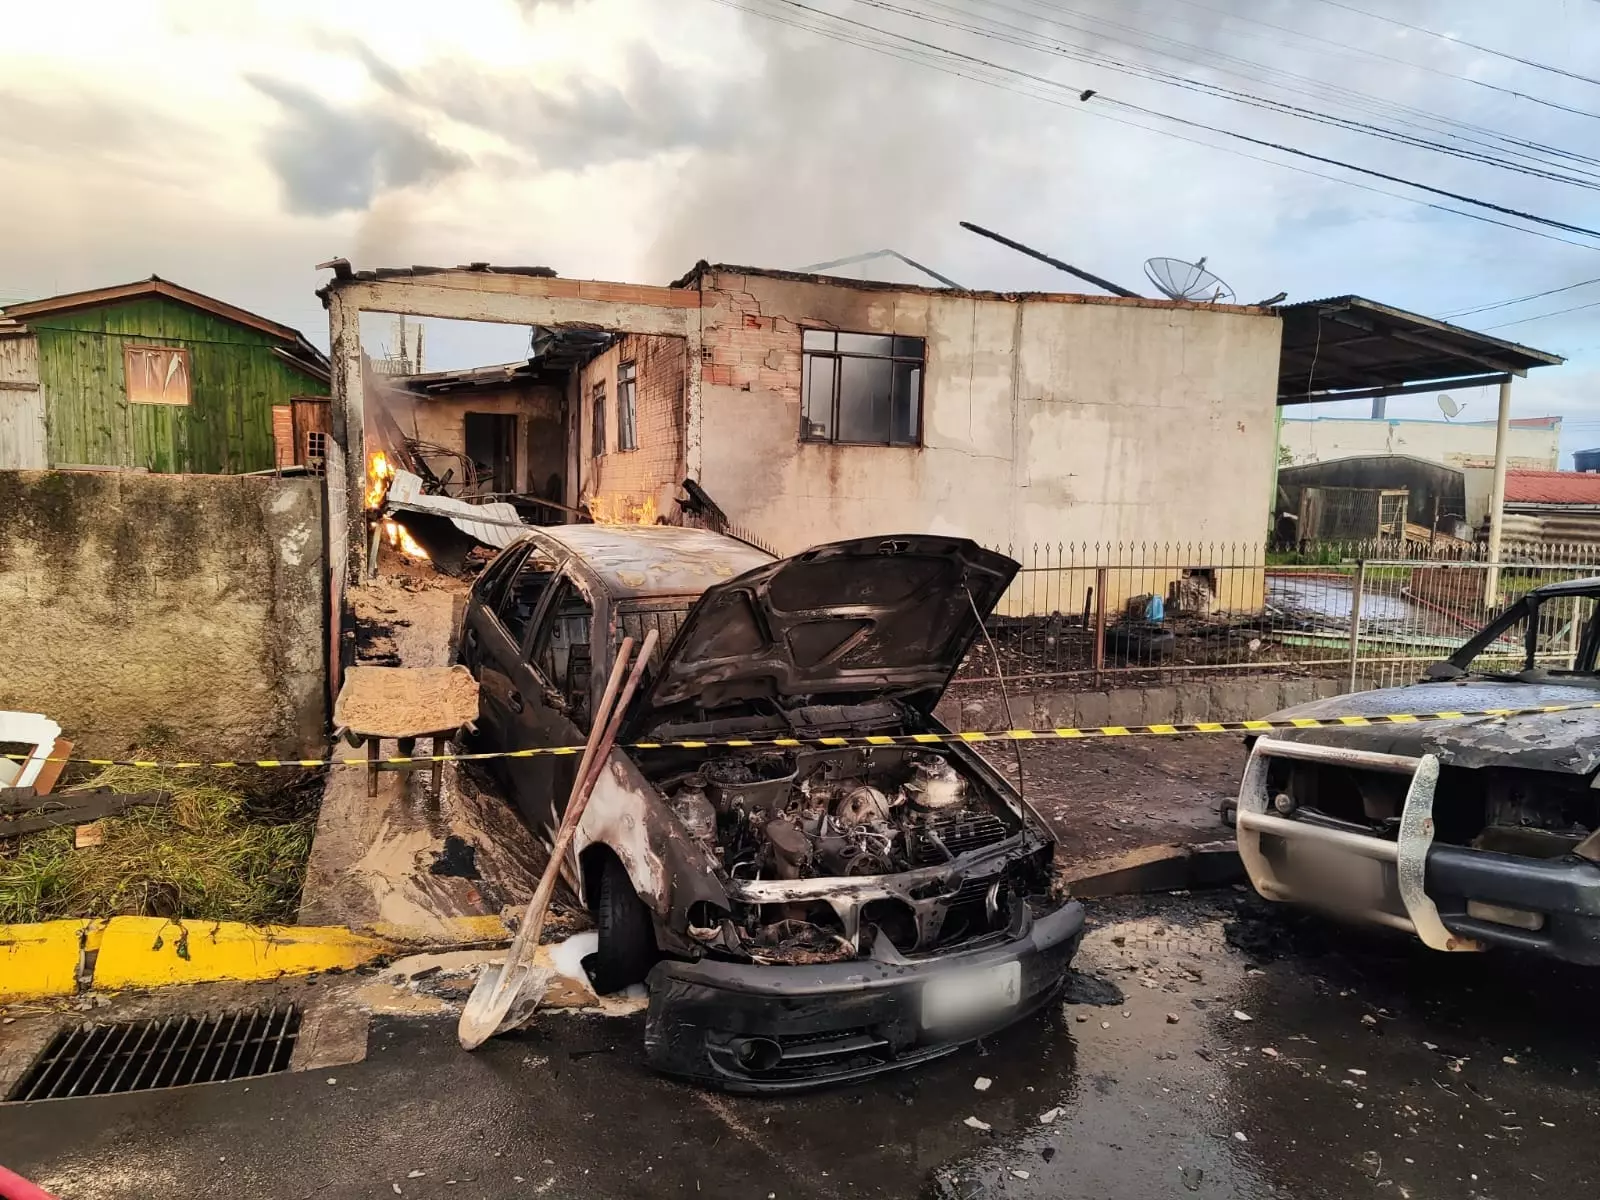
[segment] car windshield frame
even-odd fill
[[[1447,658],[1436,664],[1427,674],[1430,679],[1448,678],[1456,673],[1511,682],[1534,682],[1551,676],[1600,683],[1595,663],[1600,654],[1600,603],[1586,621],[1571,668],[1551,668],[1538,666],[1539,608],[1548,601],[1575,598],[1600,600],[1600,585],[1580,590],[1563,589],[1549,592],[1532,591],[1508,607]],[[1472,670],[1470,664],[1520,622],[1526,622],[1520,670],[1512,673]]]

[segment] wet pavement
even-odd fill
[[[1067,1001],[989,1041],[934,1064],[868,1084],[773,1100],[721,1096],[661,1080],[642,1066],[641,1022],[544,1013],[531,1031],[494,1041],[474,1056],[456,1049],[452,1020],[381,1019],[372,1027],[368,1061],[336,1069],[160,1093],[0,1108],[0,1161],[73,1200],[103,1197],[683,1196],[1084,1197],[1534,1197],[1574,1195],[1593,1176],[1591,1135],[1600,1105],[1600,1041],[1594,1031],[1600,976],[1517,957],[1439,956],[1383,931],[1351,930],[1228,892],[1099,903]]]

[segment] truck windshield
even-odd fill
[[[1597,603],[1600,586],[1591,592],[1526,596],[1504,612],[1448,659],[1449,665],[1466,674],[1494,677],[1518,676],[1532,672],[1543,674],[1594,674],[1596,667]]]

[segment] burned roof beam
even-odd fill
[[[1318,392],[1285,392],[1278,395],[1278,404],[1283,405],[1371,399],[1382,397],[1415,394],[1437,391],[1452,387],[1461,388],[1496,385],[1509,379],[1509,373],[1495,374],[1437,380],[1431,382],[1402,384],[1345,390],[1334,390]]]
[[[1336,311],[1328,314],[1329,319],[1349,327],[1355,328],[1381,339],[1398,341],[1432,351],[1450,358],[1463,359],[1490,370],[1526,376],[1526,369],[1482,353],[1462,348],[1436,337],[1402,329],[1384,327],[1381,323],[1354,316],[1349,311]]]

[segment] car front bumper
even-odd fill
[[[1083,933],[1084,909],[1069,901],[1056,910],[1030,920],[1027,929],[1002,942],[922,960],[892,963],[868,959],[800,966],[664,961],[651,970],[645,1042],[648,1060],[658,1070],[732,1092],[782,1092],[864,1078],[928,1061],[1006,1026],[1039,1007],[1057,993]],[[1016,971],[1014,1001],[956,1025],[924,1028],[924,994],[929,982],[949,980],[962,971],[975,981]]]
[[[1543,859],[1434,842],[1433,802],[1440,769],[1436,756],[1408,757],[1348,748],[1262,738],[1255,743],[1237,801],[1235,828],[1240,854],[1255,890],[1268,899],[1300,902],[1416,934],[1430,948],[1447,951],[1479,950],[1491,945],[1512,946],[1580,964],[1600,965],[1600,865],[1577,856]],[[1274,757],[1405,776],[1410,779],[1394,840],[1268,810],[1267,763]],[[1295,851],[1315,851],[1321,866],[1311,874],[1307,855],[1296,868]]]

